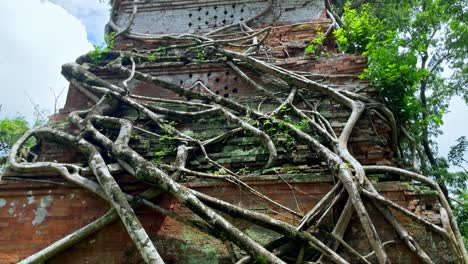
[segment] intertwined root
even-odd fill
[[[385,250],[386,242],[381,241],[364,203],[369,200],[388,221],[404,243],[424,263],[434,263],[393,214],[397,211],[428,227],[447,241],[456,263],[467,263],[466,252],[449,204],[436,183],[421,175],[401,169],[383,166],[362,166],[348,150],[348,140],[356,124],[368,105],[385,117],[396,134],[394,120],[390,110],[362,95],[336,89],[308,78],[304,75],[261,60],[252,56],[259,48],[272,28],[265,28],[245,37],[228,40],[216,40],[209,37],[186,34],[162,37],[183,40],[189,44],[169,46],[167,50],[178,50],[179,55],[166,59],[174,61],[191,60],[191,50],[203,49],[219,62],[223,62],[263,96],[277,104],[277,108],[269,112],[263,112],[240,102],[216,94],[200,82],[195,84],[199,89],[187,89],[137,70],[136,61],[152,61],[148,53],[117,51],[106,52],[103,56],[111,59],[97,66],[89,64],[88,54],[79,59],[80,64],[72,63],[63,66],[63,74],[72,84],[96,103],[90,109],[72,112],[68,120],[79,129],[79,133],[49,128],[36,128],[21,138],[12,149],[9,159],[9,169],[18,172],[33,172],[37,170],[53,170],[72,182],[98,195],[109,202],[113,209],[97,220],[24,260],[20,263],[40,263],[114,221],[120,218],[141,255],[146,263],[164,263],[132,208],[144,205],[219,239],[234,244],[248,255],[240,259],[232,258],[239,263],[285,263],[286,245],[298,243],[302,246],[296,263],[304,261],[348,263],[337,251],[340,246],[363,263],[370,263],[373,255],[379,264],[390,263]],[[269,154],[264,168],[273,167],[278,157],[275,139],[254,120],[259,120],[287,128],[296,139],[309,145],[337,179],[337,183],[305,216],[272,200],[243,182],[237,173],[226,168],[211,158],[205,147],[234,136],[242,131],[257,137]],[[444,223],[443,228],[433,224],[380,195],[370,182],[366,173],[393,173],[425,184],[438,191]],[[200,193],[177,182],[179,175],[185,175],[222,179],[239,186],[287,212],[303,218],[296,226]],[[152,137],[162,137],[150,128],[116,115],[116,110],[123,105],[134,109],[178,142],[173,163],[151,162],[128,145],[133,131],[137,130]],[[20,149],[30,137],[65,143],[80,150],[87,159],[87,164],[82,166],[50,162],[18,162],[17,156]],[[176,118],[198,119],[207,116],[221,116],[236,128],[204,141],[184,134],[166,120]],[[338,136],[328,121],[317,109],[302,109],[297,103],[311,106],[310,102],[300,95],[304,92],[312,92],[325,96],[349,109],[350,113],[345,126]],[[218,212],[247,221],[279,233],[282,237],[262,246],[247,236]],[[342,239],[355,211],[373,251],[364,257]],[[158,86],[195,101],[174,100],[133,95],[127,88],[127,83],[133,79]],[[246,66],[280,80],[289,91],[284,98],[270,91],[250,78],[241,69]],[[153,187],[138,197],[125,194],[112,176],[123,171]],[[182,216],[153,204],[150,199],[162,193],[169,193],[193,212],[194,218]],[[332,231],[324,241],[314,235],[322,220],[341,202],[347,202]],[[190,153],[201,152],[205,160],[223,173],[217,174],[191,169],[188,165]],[[130,76],[120,87],[93,74],[89,69],[97,69]],[[132,34],[130,29],[137,12],[136,7],[126,29],[115,28],[118,35],[145,40],[162,38],[158,36]],[[306,121],[310,129],[305,130],[289,122],[280,112],[286,107],[298,118]],[[182,111],[151,104],[153,102],[162,102],[177,106],[197,107],[199,111]],[[310,248],[319,253],[312,259],[305,259],[304,248]],[[248,49],[243,53],[230,51],[225,46]],[[113,137],[102,132],[104,128],[119,131]],[[252,45],[239,45],[235,42],[252,40]],[[91,171],[96,181],[83,176]],[[112,160],[116,164],[111,164],[105,160]]]

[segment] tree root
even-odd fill
[[[383,243],[365,205],[369,199],[390,224],[404,243],[423,263],[430,264],[434,262],[396,218],[394,211],[401,213],[427,227],[444,238],[453,254],[456,263],[468,263],[466,251],[450,205],[437,184],[423,175],[397,168],[382,166],[363,166],[348,149],[349,139],[363,113],[369,109],[378,112],[392,127],[392,148],[396,154],[397,134],[395,120],[391,112],[382,105],[360,94],[340,90],[316,81],[305,73],[291,71],[253,56],[259,52],[272,27],[252,31],[246,24],[255,18],[216,30],[202,36],[190,34],[172,35],[152,35],[132,33],[131,29],[138,10],[136,1],[127,25],[122,29],[112,22],[120,1],[114,1],[109,24],[119,36],[142,40],[177,40],[183,43],[167,47],[188,59],[196,48],[208,51],[215,61],[224,62],[244,81],[253,87],[265,101],[277,103],[272,111],[263,113],[260,105],[254,107],[216,94],[199,81],[188,89],[140,71],[136,61],[150,61],[146,52],[132,51],[112,51],[108,54],[112,59],[99,66],[90,65],[88,55],[80,57],[77,62],[62,66],[62,74],[82,93],[96,103],[90,110],[71,112],[68,121],[80,130],[76,135],[56,129],[41,128],[30,131],[15,144],[9,157],[9,169],[17,174],[42,170],[53,170],[69,181],[98,195],[109,202],[113,208],[100,218],[21,262],[26,264],[43,262],[119,218],[123,223],[145,263],[163,263],[162,259],[140,223],[132,207],[144,205],[225,242],[233,263],[284,263],[288,261],[296,263],[323,263],[329,260],[341,264],[349,262],[337,251],[340,246],[363,263],[371,263],[369,259],[374,254],[379,264],[391,263],[384,247],[389,241]],[[296,139],[308,145],[327,166],[337,183],[305,216],[273,200],[245,183],[236,171],[211,159],[207,146],[220,143],[241,132],[246,132],[259,141],[269,154],[263,168],[273,168],[278,162],[278,149],[274,136],[263,128],[261,122],[267,121],[275,126],[284,127]],[[380,195],[367,178],[366,173],[388,172],[422,182],[437,191],[443,218],[443,229]],[[184,175],[213,178],[227,181],[247,190],[254,195],[301,219],[296,226],[263,214],[254,212],[196,191],[177,182]],[[88,159],[84,166],[46,162],[22,162],[16,160],[20,149],[32,137],[60,142],[80,150]],[[149,137],[163,138],[160,132],[153,131],[154,126],[176,142],[175,160],[169,164],[151,162],[129,145],[135,129]],[[220,116],[232,125],[222,134],[203,140],[185,134],[167,120],[186,119]],[[302,95],[308,93],[318,94],[348,108],[350,113],[340,135],[335,131],[328,119]],[[219,212],[274,231],[283,236],[263,246],[250,238],[224,217]],[[366,255],[353,248],[343,237],[355,211],[371,247],[372,252]],[[149,83],[193,100],[189,101],[134,95],[128,85],[131,80]],[[123,192],[114,178],[115,173],[122,170],[152,187],[147,195],[133,197]],[[150,202],[149,198],[160,193],[167,193],[174,197],[200,219],[183,217]],[[242,70],[247,66],[278,81],[282,89],[282,93],[275,93],[254,81]],[[331,232],[326,232],[327,240],[316,235],[325,219],[346,200],[345,205]],[[212,166],[226,172],[222,175],[196,170],[189,166],[190,160],[198,152]],[[92,74],[94,68],[128,76],[121,87]],[[137,111],[151,126],[117,116],[116,110],[123,105]],[[246,36],[230,39],[215,39],[215,34],[235,26],[247,30]],[[307,121],[311,131],[297,127],[284,117],[282,112],[287,107],[296,118]],[[118,170],[106,162],[104,155],[120,165]],[[245,257],[238,257],[233,244],[249,255]],[[180,56],[168,56],[165,61],[180,63]],[[228,50],[226,46],[249,49],[241,53]],[[115,135],[110,136],[102,132],[103,127],[112,130]],[[175,110],[166,105],[172,105],[194,110]],[[97,181],[84,177],[84,173],[93,174]],[[271,10],[271,0],[269,6],[260,16]],[[316,255],[306,253],[311,248]],[[326,32],[330,33],[337,20]],[[311,110],[301,109],[304,105]],[[413,158],[417,151],[413,148]]]

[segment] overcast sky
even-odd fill
[[[106,1],[92,0],[26,0],[6,1],[0,0],[0,32],[2,32],[2,41],[0,41],[0,103],[2,107],[0,111],[0,118],[12,117],[20,115],[25,116],[32,120],[34,110],[32,105],[25,94],[29,95],[35,103],[50,113],[53,111],[53,94],[50,89],[57,92],[68,85],[60,73],[60,68],[62,64],[73,61],[80,55],[92,49],[94,45],[102,45],[104,28],[108,18],[109,6]],[[457,138],[464,135],[468,137],[468,108],[462,100],[456,98],[451,102],[450,113],[445,115],[443,128],[444,134],[438,138],[440,153],[446,155]],[[60,101],[62,107],[67,92],[65,92]]]
[[[27,116],[29,121],[33,119],[34,108],[29,98],[42,109],[46,110],[49,114],[53,112],[54,95],[51,89],[58,93],[64,88],[68,87],[68,83],[60,74],[61,66],[65,63],[74,61],[78,56],[93,49],[93,45],[103,45],[103,29],[108,17],[109,7],[107,3],[101,3],[97,0],[18,0],[16,1],[0,1],[0,29],[2,33],[2,40],[0,44],[0,88],[1,92],[0,103],[2,107],[0,111],[0,117]],[[60,104],[62,107],[66,96],[66,90],[60,98]]]

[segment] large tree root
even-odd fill
[[[119,36],[142,40],[176,40],[182,43],[166,48],[177,52],[178,56],[168,56],[164,59],[168,64],[195,60],[191,54],[197,49],[203,49],[218,62],[223,62],[262,96],[265,100],[276,104],[272,111],[261,112],[261,103],[255,107],[218,95],[199,81],[188,89],[140,71],[137,62],[152,62],[147,52],[111,51],[105,54],[110,59],[93,66],[88,55],[80,57],[77,62],[63,65],[62,74],[95,104],[91,109],[70,113],[69,122],[79,129],[79,133],[47,128],[35,129],[21,138],[13,148],[9,160],[9,170],[20,173],[47,169],[55,171],[69,181],[94,193],[109,202],[112,208],[104,216],[24,260],[20,263],[38,263],[43,262],[119,218],[122,222],[145,263],[164,263],[133,210],[135,206],[144,205],[225,242],[233,260],[239,263],[283,263],[287,262],[304,263],[324,263],[329,260],[341,264],[350,262],[340,252],[346,252],[366,264],[371,263],[374,257],[379,264],[391,263],[384,246],[391,242],[382,242],[365,203],[371,201],[394,229],[404,244],[426,264],[434,263],[429,256],[398,220],[393,211],[398,211],[427,227],[444,238],[453,254],[455,263],[468,263],[466,252],[449,203],[436,183],[422,175],[397,168],[381,166],[363,166],[348,150],[349,139],[363,113],[370,109],[379,113],[392,129],[392,148],[396,150],[396,125],[392,113],[384,106],[360,94],[339,90],[308,78],[307,74],[291,71],[253,56],[264,42],[272,28],[254,31],[245,24],[230,26],[202,36],[190,34],[157,36],[132,33],[131,28],[138,11],[136,0],[128,26],[118,28],[113,21],[118,1],[114,1],[110,24]],[[239,174],[212,159],[207,147],[235,136],[242,131],[259,140],[269,155],[262,170],[277,166],[278,152],[275,137],[262,128],[261,121],[287,129],[294,138],[310,146],[337,181],[333,188],[305,215],[280,204],[243,182]],[[444,227],[437,226],[382,196],[372,185],[365,173],[388,172],[425,183],[437,191],[442,209]],[[176,181],[184,175],[224,180],[240,187],[287,213],[302,219],[296,226],[215,198],[186,187]],[[79,150],[87,157],[87,163],[82,166],[49,162],[18,162],[17,157],[21,148],[30,137],[64,143]],[[173,163],[161,162],[155,163],[148,160],[129,145],[135,130],[150,137],[163,138],[154,127],[178,143]],[[194,119],[213,116],[221,117],[234,128],[212,138],[202,140],[183,133],[167,120]],[[348,108],[350,114],[340,134],[334,131],[330,123],[304,95],[311,93],[324,96]],[[137,198],[122,192],[113,176],[117,173],[104,157],[118,163],[122,170],[154,188]],[[219,213],[273,230],[283,236],[265,245],[257,243]],[[195,101],[188,101],[133,95],[128,87],[131,80],[150,83]],[[357,216],[369,242],[371,253],[359,252],[343,239],[354,212]],[[153,204],[148,199],[160,193],[168,193],[189,209],[197,218],[187,218]],[[284,93],[276,93],[254,81],[246,72],[246,67],[280,81]],[[196,152],[210,164],[224,173],[218,174],[196,170],[187,165]],[[94,75],[91,70],[103,70],[127,76],[121,87]],[[122,105],[135,110],[149,123],[142,123],[116,116],[116,110]],[[216,33],[236,26],[247,30],[246,36],[224,40],[213,38]],[[337,207],[345,205],[331,232],[324,231],[321,226]],[[311,129],[303,129],[296,126],[281,113],[285,109],[290,109],[295,118],[306,121]],[[239,259],[232,243],[248,255]],[[236,52],[223,48],[227,47],[247,48],[246,52]],[[166,105],[173,105],[195,110],[175,110]],[[84,177],[85,173],[91,174],[96,178]],[[291,252],[297,255],[291,261]],[[263,14],[271,8],[271,3]],[[307,254],[311,250],[316,254]]]

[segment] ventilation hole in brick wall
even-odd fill
[[[225,75],[229,75],[230,73],[231,72],[227,71],[226,70]]]
[[[210,23],[207,21],[205,21],[205,25],[208,25]]]
[[[183,83],[183,80],[180,80],[180,85],[184,84]]]
[[[225,9],[223,13],[226,15],[228,14],[228,11],[226,10]]]
[[[207,75],[209,77],[213,74],[210,72],[208,72]]]
[[[215,82],[219,83],[221,81],[219,80],[221,79],[217,78],[216,77]]]
[[[208,16],[209,15],[209,11],[206,11],[205,15]]]
[[[199,6],[198,11],[201,11],[202,9],[202,7],[200,7]]]
[[[190,27],[193,25],[190,21],[188,24],[189,28]]]
[[[214,8],[215,10],[219,7],[215,5],[213,8]]]
[[[236,4],[234,4],[233,3],[232,8],[235,8],[236,6]]]
[[[215,94],[219,95],[220,91],[215,91]]]
[[[224,89],[227,90],[228,90],[228,86],[225,86]]]
[[[240,11],[240,12],[244,12],[244,8],[243,7]]]
[[[243,21],[244,19],[245,18],[240,18],[240,21]]]
[[[189,73],[189,78],[192,78],[193,76],[193,74],[191,73]]]
[[[236,88],[232,89],[233,94],[234,93],[237,93],[239,91],[237,90],[239,89]]]
[[[197,20],[201,21],[201,17],[198,17]]]
[[[224,18],[222,21],[223,24],[226,24],[226,20]]]
[[[234,81],[237,81],[238,79],[237,75],[235,78],[234,76]]]
[[[201,26],[198,26],[198,30],[201,30]]]
[[[232,14],[231,13],[230,18],[234,18],[234,15]]]
[[[223,96],[223,97],[228,98],[229,96],[228,92],[227,94],[226,92]]]
[[[213,18],[216,19],[219,17],[215,15]]]

